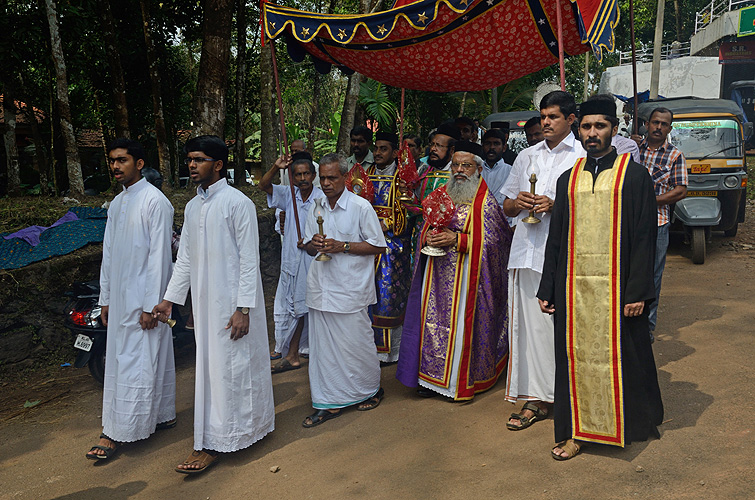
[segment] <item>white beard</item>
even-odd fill
[[[464,181],[457,181],[454,174],[452,174],[449,181],[446,186],[446,189],[449,195],[455,204],[466,204],[471,203],[475,196],[480,182],[480,172],[476,172],[470,176],[463,174],[468,179]]]

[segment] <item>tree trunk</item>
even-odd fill
[[[20,181],[19,158],[16,137],[16,120],[17,110],[15,102],[16,98],[15,85],[12,75],[7,75],[9,78],[5,82],[5,90],[3,98],[4,126],[4,139],[6,155],[8,181],[7,186],[7,193],[12,196],[20,195]]]
[[[234,150],[235,167],[234,172],[234,182],[236,186],[246,185],[246,171],[245,167],[246,155],[244,120],[245,115],[246,71],[246,31],[247,27],[246,16],[246,0],[238,0],[237,10],[237,67],[236,90],[236,140]]]
[[[355,124],[355,117],[358,100],[360,84],[363,82],[363,76],[356,72],[349,76],[341,117],[341,122],[337,145],[337,151],[344,155],[348,155],[350,148],[350,132]]]
[[[55,0],[45,0],[46,14],[50,32],[52,57],[56,73],[56,104],[60,117],[60,124],[65,146],[70,195],[81,198],[84,194],[84,190],[80,160],[73,126],[71,120],[71,114],[69,100],[66,65],[59,33]]]
[[[144,34],[152,93],[153,113],[155,122],[155,126],[159,163],[159,170],[164,182],[162,190],[167,193],[171,193],[171,175],[170,154],[166,129],[163,111],[157,53],[153,41],[151,31],[151,21],[149,11],[149,0],[140,0]]]
[[[201,53],[198,83],[193,105],[194,133],[198,135],[212,134],[224,138],[224,131],[226,112],[226,97],[231,38],[231,33],[233,6],[232,0],[205,0],[204,6],[202,54]]]
[[[98,3],[99,14],[109,68],[113,95],[114,113],[114,118],[116,137],[123,137],[130,138],[129,120],[124,78],[120,55],[115,34],[114,21],[110,5],[109,0],[99,0]]]
[[[682,28],[682,22],[680,10],[680,4],[679,0],[674,0],[675,15],[676,35],[675,40],[680,41],[682,40],[681,36]]]
[[[34,146],[34,165],[39,173],[41,192],[44,196],[52,193],[49,185],[49,164],[47,158],[46,146],[42,138],[34,108],[27,96],[26,102],[25,113],[27,120],[30,124]]]
[[[271,41],[265,41],[265,45],[261,48],[260,63],[260,101],[261,123],[261,164],[264,171],[273,165],[278,154],[276,143],[277,135],[275,131],[276,118],[274,102],[275,87],[274,86],[272,70],[272,52],[270,47]]]

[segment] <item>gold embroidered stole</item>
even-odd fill
[[[569,181],[569,212],[568,257],[566,275],[566,342],[573,438],[624,447],[624,424],[620,336],[621,332],[622,306],[620,287],[622,187],[630,155],[626,154],[617,158],[612,169],[603,170],[593,185],[593,174],[584,170],[585,159],[580,159],[572,170]]]

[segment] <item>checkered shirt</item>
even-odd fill
[[[639,145],[640,155],[640,162],[646,167],[652,178],[656,196],[662,195],[677,186],[688,184],[688,176],[685,159],[681,151],[670,143],[667,139],[661,147],[654,151],[650,150],[646,139]],[[658,206],[658,227],[670,222],[670,205]]]

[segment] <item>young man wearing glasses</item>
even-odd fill
[[[186,205],[182,235],[177,260],[164,299],[153,311],[153,315],[163,321],[167,320],[173,303],[184,303],[188,292],[191,287],[196,339],[196,367],[194,433],[194,450],[184,462],[176,467],[177,473],[199,474],[216,462],[218,452],[233,452],[250,446],[274,429],[274,409],[265,312],[259,261],[259,240],[256,210],[252,200],[228,184],[223,174],[227,163],[228,149],[223,140],[215,136],[201,136],[189,140],[184,148],[191,178],[198,186],[197,195]]]

